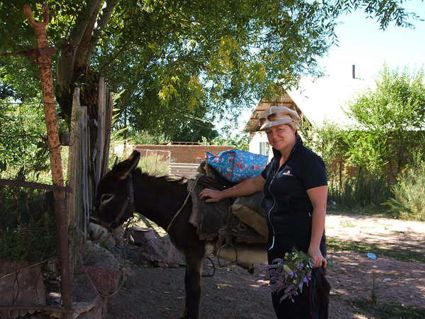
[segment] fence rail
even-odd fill
[[[189,178],[194,178],[198,172],[199,163],[170,163],[170,175],[174,175]]]

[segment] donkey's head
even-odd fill
[[[109,228],[115,228],[124,223],[127,219],[131,217],[134,211],[134,194],[132,173],[137,166],[140,158],[140,153],[136,151],[133,151],[129,158],[115,165],[100,181],[97,188],[95,203],[95,218],[97,218],[101,224]]]

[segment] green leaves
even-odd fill
[[[358,9],[364,10],[384,27],[393,20],[400,25],[407,25],[413,16],[403,10],[401,1],[391,0],[368,1],[364,0],[354,1],[345,0],[326,2],[299,0],[292,1],[269,0],[257,1],[251,0],[215,1],[199,0],[187,1],[139,0],[135,1],[99,0],[46,0],[52,16],[48,31],[51,45],[58,50],[53,62],[56,71],[57,96],[65,116],[69,118],[71,94],[74,87],[87,82],[87,78],[94,74],[105,76],[112,91],[124,93],[116,106],[129,124],[135,128],[172,135],[177,132],[166,132],[169,128],[184,126],[186,118],[175,114],[185,114],[211,122],[213,118],[237,117],[241,110],[251,105],[255,99],[270,97],[297,84],[299,77],[305,74],[320,74],[316,62],[336,40],[334,29],[337,17],[343,13]],[[32,6],[36,18],[40,18],[40,3],[35,0],[0,1],[0,52],[31,49],[34,42],[34,31],[28,26],[22,13],[22,5],[26,2]],[[35,64],[15,57],[0,57],[0,65],[4,65],[7,74],[13,78],[12,88],[19,93],[29,94],[38,88]],[[170,125],[170,116],[176,125]]]
[[[376,83],[376,89],[360,97],[350,108],[350,114],[358,124],[357,131],[352,133],[351,158],[358,164],[366,165],[373,172],[378,172],[383,174],[388,170],[390,175],[390,179],[395,178],[403,167],[412,160],[412,157],[416,150],[421,150],[425,144],[425,84],[422,72],[410,74],[406,71],[402,72],[392,71],[385,67]]]
[[[43,171],[47,170],[47,144],[44,138],[46,134],[45,125],[43,119],[43,109],[41,103],[34,100],[23,103],[9,98],[0,100],[0,176],[3,178],[12,178],[20,175],[30,179],[36,179],[38,174]]]
[[[421,216],[422,212],[417,208],[423,201],[415,199],[423,197],[418,190],[422,187],[423,172],[417,167],[409,169],[409,174],[404,173],[405,169],[416,162],[420,163],[415,158],[416,154],[424,155],[425,137],[425,80],[422,72],[392,71],[385,67],[376,82],[376,88],[367,92],[361,96],[351,105],[348,113],[357,124],[353,127],[342,129],[336,125],[330,124],[319,129],[314,134],[310,133],[312,146],[318,150],[327,164],[330,183],[330,193],[332,198],[349,205],[359,205],[382,204],[385,200],[394,210],[399,209],[399,213],[409,210],[416,211],[409,216]],[[395,185],[393,191],[395,199],[387,201],[390,195],[390,186]],[[417,179],[413,179],[416,173]]]

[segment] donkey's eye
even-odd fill
[[[101,198],[100,199],[100,204],[103,205],[107,204],[109,202],[113,199],[115,195],[111,194],[102,194]]]

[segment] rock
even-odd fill
[[[144,263],[148,262],[161,267],[177,267],[184,264],[184,259],[182,255],[174,246],[171,242],[168,236],[160,236],[152,229],[142,229],[134,227],[129,230],[128,235],[130,242],[137,246],[131,249],[132,257],[133,261],[137,263]]]
[[[106,296],[116,291],[118,288],[122,279],[123,273],[121,269],[120,263],[113,254],[98,244],[88,241],[87,241],[83,257],[83,265],[82,267],[88,278],[92,283],[94,287],[101,296]]]

